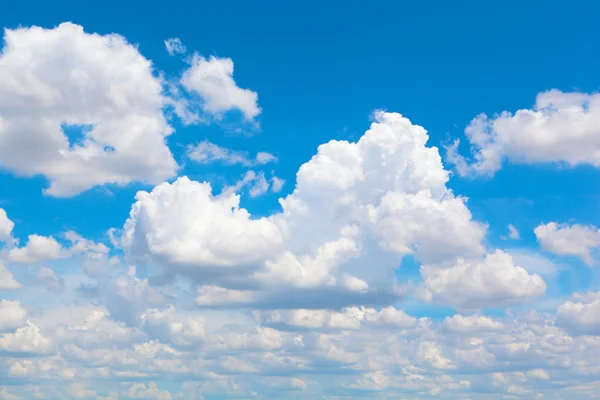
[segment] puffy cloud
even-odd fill
[[[207,270],[216,269],[220,272],[251,265],[266,258],[281,245],[281,235],[276,226],[266,218],[252,219],[247,211],[239,206],[239,196],[235,194],[228,194],[221,196],[213,196],[210,184],[196,182],[183,177],[171,184],[164,183],[154,188],[151,193],[138,192],[128,220],[125,225],[123,235],[123,247],[132,254],[141,255],[155,255],[182,268],[192,270],[203,269]]]
[[[488,254],[482,259],[459,259],[453,267],[445,268],[435,265],[425,265],[420,268],[423,282],[418,293],[426,300],[442,303],[461,309],[475,309],[487,307],[500,307],[512,303],[525,301],[544,294],[546,289],[546,284],[538,274],[530,274],[522,267],[515,265],[511,256],[501,250],[497,250],[493,253]]]
[[[500,330],[504,327],[502,323],[485,316],[479,315],[464,316],[459,314],[444,318],[444,327],[452,331],[465,334],[490,331],[496,331]]]
[[[465,130],[466,135],[471,147],[473,158],[471,163],[458,153],[458,140],[448,147],[448,160],[456,164],[459,175],[492,175],[500,169],[504,160],[519,164],[546,163],[562,163],[570,166],[583,165],[600,166],[600,131],[598,127],[600,119],[600,94],[591,94],[576,92],[562,92],[557,89],[538,94],[535,106],[531,109],[522,109],[513,114],[506,111],[491,118],[483,114],[475,118]]]
[[[247,120],[252,120],[261,113],[258,103],[258,96],[256,92],[238,87],[233,78],[234,64],[230,58],[220,58],[212,56],[207,59],[195,53],[189,67],[183,74],[181,78],[181,83],[185,89],[200,96],[203,101],[203,108],[204,112],[219,118],[226,112],[232,110],[239,110]]]
[[[164,41],[165,46],[168,53],[172,56],[176,54],[183,54],[186,52],[186,48],[183,44],[180,38],[176,37],[177,38],[170,38]]]
[[[2,299],[4,300],[0,300],[0,332],[4,332],[18,328],[24,325],[26,320],[27,312],[21,305],[18,301],[13,301]]]
[[[534,232],[543,249],[558,255],[576,256],[581,258],[589,265],[593,265],[593,252],[600,248],[600,229],[590,225],[585,226],[576,224],[572,225],[562,225],[552,222],[547,224],[542,224],[535,228]]]
[[[388,273],[397,267],[403,255],[414,255],[418,261],[437,262],[452,260],[459,256],[477,256],[484,253],[482,242],[487,226],[473,220],[464,198],[455,196],[445,185],[449,178],[436,148],[427,146],[427,131],[398,114],[377,112],[371,128],[355,143],[332,141],[320,146],[316,155],[299,168],[295,190],[280,201],[282,212],[261,218],[254,218],[239,206],[239,197],[234,192],[249,184],[251,197],[269,189],[265,176],[250,172],[237,184],[215,196],[208,183],[195,182],[184,177],[171,184],[161,184],[149,193],[139,192],[124,228],[123,247],[128,256],[143,260],[148,257],[160,265],[167,275],[186,275],[198,282],[233,291],[224,293],[244,293],[244,300],[252,298],[263,303],[294,299],[295,306],[312,302],[315,297],[340,300],[340,306],[348,305],[360,298],[389,296],[395,291]],[[247,290],[260,290],[262,295],[252,296]],[[322,295],[327,292],[347,293],[342,296]],[[371,265],[375,268],[365,269],[362,265]],[[296,288],[286,292],[285,287]]]
[[[23,354],[38,354],[49,353],[51,346],[51,341],[42,335],[39,328],[29,321],[26,321],[26,325],[17,329],[14,333],[7,333],[0,336],[0,353],[7,353],[16,355]]]
[[[205,164],[216,162],[220,162],[231,165],[238,164],[246,166],[262,165],[277,161],[277,157],[267,152],[258,152],[252,160],[246,152],[238,151],[233,150],[219,146],[207,140],[205,140],[197,144],[188,146],[187,155],[191,160],[198,163]]]
[[[556,324],[563,327],[574,334],[585,335],[596,335],[600,336],[600,292],[596,293],[589,293],[585,295],[575,295],[573,301],[567,301],[558,307],[556,315]]]
[[[12,238],[11,234],[14,227],[14,222],[9,219],[5,210],[0,207],[0,242],[9,242]]]
[[[6,268],[2,262],[0,262],[0,290],[5,289],[18,289],[22,287],[19,282],[15,280],[11,272]]]
[[[45,192],[53,196],[73,196],[94,186],[110,183],[121,185],[134,181],[141,181],[156,184],[176,174],[177,165],[164,139],[172,132],[163,115],[162,109],[165,104],[160,79],[153,74],[152,64],[120,35],[102,35],[85,33],[81,26],[70,23],[64,23],[53,29],[36,27],[5,30],[3,49],[0,62],[0,164],[19,175],[27,176],[44,175],[51,184]]]
[[[68,257],[68,253],[56,239],[51,236],[49,237],[42,236],[35,234],[33,234],[28,236],[27,244],[23,247],[15,247],[5,251],[6,258],[12,262],[19,263],[36,263],[55,260]]]

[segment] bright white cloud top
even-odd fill
[[[286,181],[278,175],[286,154],[244,147],[244,136],[236,148],[203,136],[203,127],[225,125],[231,110],[243,116],[236,124],[258,126],[256,119],[262,113],[257,92],[236,84],[232,59],[190,53],[177,77],[168,76],[121,35],[90,33],[70,22],[53,28],[27,27],[6,30],[0,61],[0,167],[24,182],[41,176],[47,184],[38,206],[90,196],[90,206],[111,197],[91,188],[132,191],[121,219],[111,218],[104,235],[53,222],[37,225],[27,222],[28,213],[11,213],[10,202],[0,210],[0,399],[218,399],[229,398],[344,399],[423,399],[584,398],[600,387],[600,287],[563,294],[555,279],[559,271],[594,273],[600,238],[599,229],[590,223],[503,222],[496,232],[482,210],[452,188],[451,175],[428,131],[397,112],[374,111],[371,123],[351,139],[323,140]],[[449,149],[459,175],[492,175],[507,161],[518,164],[551,163],[598,166],[597,95],[554,91],[539,94],[535,109],[475,118],[466,130],[474,161],[458,155],[458,142]],[[163,41],[170,56],[188,52],[178,37]],[[194,129],[193,140],[182,142],[177,130]],[[533,236],[533,246],[502,248],[527,242]],[[271,198],[273,207],[257,207]]]

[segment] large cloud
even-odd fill
[[[123,247],[129,255],[140,259],[149,258],[163,267],[167,274],[185,274],[200,282],[215,283],[227,290],[268,288],[269,293],[277,292],[278,302],[285,293],[285,286],[305,291],[318,289],[348,293],[351,297],[376,295],[378,289],[393,290],[389,272],[398,267],[402,256],[412,254],[420,261],[439,262],[463,255],[476,256],[484,253],[482,242],[486,226],[473,220],[463,198],[455,196],[445,185],[449,177],[436,148],[426,146],[428,137],[425,130],[398,114],[378,112],[374,123],[358,142],[332,141],[320,146],[316,155],[298,170],[296,189],[281,201],[282,212],[266,217],[256,219],[239,206],[239,196],[226,192],[216,196],[208,183],[195,182],[184,177],[171,184],[160,184],[151,193],[139,192],[124,228]]]
[[[81,26],[64,23],[53,29],[31,27],[5,31],[4,46],[0,59],[0,165],[22,176],[44,175],[51,183],[46,193],[55,196],[71,196],[97,185],[112,183],[121,185],[134,181],[141,181],[156,184],[176,174],[177,166],[164,138],[172,132],[163,115],[162,109],[164,105],[161,81],[154,75],[151,62],[142,56],[136,48],[119,35],[103,35],[85,33]]]
[[[465,130],[474,157],[471,163],[457,152],[458,140],[449,149],[449,160],[456,164],[458,173],[462,175],[492,175],[500,168],[505,160],[520,164],[545,163],[562,163],[570,166],[583,165],[600,166],[600,95],[596,93],[591,94],[576,92],[562,92],[558,90],[552,90],[538,94],[535,106],[531,109],[522,109],[513,114],[505,111],[491,118],[485,115],[477,116]]]

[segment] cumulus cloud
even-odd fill
[[[12,237],[11,238],[12,231],[14,227],[14,222],[9,219],[5,210],[0,207],[0,242],[7,242],[11,241]]]
[[[530,274],[522,267],[515,265],[511,256],[499,249],[481,259],[458,259],[455,265],[448,268],[432,265],[425,265],[420,268],[423,282],[417,293],[425,300],[437,302],[461,309],[476,309],[488,307],[500,307],[511,303],[525,301],[544,294],[546,289],[546,285],[543,279],[537,274]]]
[[[109,183],[123,185],[133,181],[141,181],[156,184],[176,174],[177,165],[164,139],[173,131],[163,116],[162,109],[165,103],[159,78],[154,75],[151,62],[142,56],[136,48],[119,35],[102,35],[86,33],[81,26],[70,23],[64,23],[55,28],[47,29],[36,27],[5,30],[4,45],[0,60],[0,164],[20,176],[44,175],[51,183],[44,193],[61,197],[75,195],[92,187]]]
[[[0,332],[4,332],[18,328],[24,325],[27,317],[27,312],[21,305],[18,301],[13,301],[2,299],[4,300],[0,300]]]
[[[202,107],[205,113],[212,115],[217,118],[221,118],[224,113],[233,110],[238,110],[243,114],[246,120],[252,120],[262,112],[258,104],[258,94],[248,89],[241,89],[233,79],[234,63],[230,58],[220,58],[212,56],[207,59],[195,53],[189,67],[183,74],[181,78],[181,85],[190,92],[199,95],[203,102]]]
[[[167,51],[169,55],[173,56],[177,54],[183,54],[186,52],[186,48],[183,44],[180,38],[176,37],[177,38],[170,38],[164,41],[165,46]]]
[[[12,262],[19,263],[35,263],[45,261],[49,261],[67,257],[68,253],[63,248],[61,244],[54,238],[52,236],[48,237],[33,234],[28,236],[28,240],[26,245],[22,247],[15,247],[10,249],[5,252],[6,258]]]
[[[233,193],[251,182],[250,196],[268,190],[268,183],[262,175],[245,176],[241,183],[215,197],[209,184],[181,178],[172,184],[161,184],[151,192],[140,192],[124,227],[123,247],[128,255],[141,259],[149,256],[172,274],[182,274],[200,281],[207,280],[225,289],[277,291],[279,299],[283,294],[282,285],[302,290],[341,290],[356,296],[377,296],[378,290],[393,291],[387,273],[397,267],[403,255],[414,255],[419,261],[436,262],[455,259],[459,255],[481,255],[484,251],[482,242],[487,226],[473,220],[464,198],[455,196],[445,185],[449,177],[436,148],[426,147],[427,131],[398,114],[378,112],[372,126],[358,142],[332,141],[320,146],[316,155],[299,169],[295,190],[280,201],[283,212],[256,219],[239,206],[239,196]],[[365,270],[361,265],[378,265],[377,269]],[[247,295],[243,298],[265,298]]]
[[[448,160],[456,165],[457,172],[462,176],[477,175],[485,175],[490,176],[500,169],[505,160],[516,164],[557,163],[573,166],[581,165],[600,166],[600,134],[598,122],[600,118],[600,95],[596,93],[590,94],[578,92],[564,92],[556,90],[539,93],[533,109],[522,109],[513,114],[505,111],[491,118],[483,114],[475,118],[465,130],[471,149],[472,161],[458,153],[458,138],[448,149]]]
[[[552,222],[547,224],[542,224],[535,228],[534,232],[543,249],[550,252],[558,255],[575,256],[580,258],[587,264],[591,266],[594,262],[593,256],[600,246],[600,230],[594,226],[573,224],[573,225],[559,224]]]
[[[18,289],[22,287],[19,282],[15,280],[12,274],[4,265],[0,260],[0,289]]]
[[[596,335],[600,336],[600,292],[596,293],[589,293],[585,295],[578,294],[574,297],[573,301],[569,300],[559,306],[556,315],[556,323],[574,334],[585,335]]]
[[[16,355],[41,354],[48,353],[51,348],[51,341],[42,335],[39,328],[30,321],[26,321],[26,325],[17,329],[14,333],[7,333],[0,336],[0,353],[7,353]]]
[[[250,265],[266,258],[281,245],[281,235],[276,226],[266,218],[252,219],[247,211],[239,207],[240,195],[213,196],[210,184],[197,182],[184,177],[171,184],[165,183],[158,186],[151,192],[138,192],[122,236],[124,248],[133,254],[139,255],[150,254],[158,256],[169,262],[183,267],[225,270]]]
[[[258,152],[253,160],[251,159],[246,152],[238,151],[233,150],[219,146],[207,140],[204,140],[196,145],[188,147],[187,154],[191,160],[198,163],[205,164],[216,162],[220,162],[231,165],[238,164],[246,166],[262,165],[277,161],[278,158],[267,152]]]

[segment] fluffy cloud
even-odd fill
[[[21,287],[20,283],[15,280],[12,274],[4,265],[0,260],[0,289],[18,289]]]
[[[546,224],[542,224],[535,228],[534,232],[543,249],[558,255],[576,256],[580,258],[589,265],[593,265],[593,254],[600,246],[600,230],[593,226],[587,226],[575,224],[573,225],[562,225],[553,222]]]
[[[544,294],[546,289],[546,284],[538,274],[530,274],[523,268],[514,264],[512,257],[500,249],[480,259],[459,259],[453,267],[445,268],[434,265],[425,265],[421,267],[421,274],[423,278],[423,283],[418,292],[424,299],[445,304],[461,309],[476,309],[486,307],[499,307],[516,302],[525,301]]]
[[[585,295],[575,294],[573,301],[568,301],[559,306],[556,316],[556,321],[557,325],[561,326],[575,334],[588,335],[596,335],[600,336],[600,292],[596,293],[589,293]]]
[[[14,222],[9,219],[5,210],[0,207],[0,242],[7,242],[11,240],[11,234],[14,227]]]
[[[26,245],[22,247],[15,247],[10,249],[5,252],[6,258],[12,262],[17,263],[36,263],[46,261],[56,260],[62,258],[68,257],[68,253],[63,248],[61,244],[52,237],[47,237],[34,234],[28,236],[28,240]]]
[[[4,45],[0,61],[0,165],[22,176],[44,175],[51,183],[46,193],[53,196],[72,196],[97,185],[109,183],[123,185],[133,181],[141,181],[156,184],[176,174],[177,166],[164,138],[172,132],[162,113],[164,103],[161,81],[153,73],[151,62],[142,56],[136,48],[119,35],[103,35],[85,33],[81,26],[64,23],[55,28],[47,29],[36,27],[5,30]]]
[[[205,164],[216,162],[220,162],[233,165],[238,164],[245,166],[262,165],[277,161],[277,157],[267,152],[258,152],[254,159],[250,159],[246,152],[237,151],[222,147],[219,146],[207,140],[204,140],[196,145],[188,147],[187,156],[193,161],[198,163]]]
[[[4,300],[0,300],[0,332],[4,332],[15,329],[24,325],[27,315],[26,311],[21,305],[18,301],[12,301],[2,299]]]
[[[203,101],[202,107],[204,112],[219,118],[226,112],[232,110],[239,110],[247,120],[252,120],[261,113],[258,103],[258,96],[256,92],[238,87],[233,78],[234,64],[230,58],[220,58],[212,56],[208,59],[194,53],[190,67],[182,74],[181,83],[185,89],[200,96]]]
[[[135,255],[151,254],[184,268],[202,268],[208,270],[215,269],[222,271],[249,266],[266,258],[281,245],[281,236],[276,226],[266,218],[252,219],[247,211],[239,206],[240,196],[235,194],[227,194],[223,196],[213,196],[210,184],[196,182],[183,177],[171,184],[164,183],[156,187],[151,193],[138,192],[123,234],[123,248]]]
[[[487,226],[473,220],[463,198],[455,196],[445,185],[449,177],[436,148],[426,147],[427,137],[426,131],[398,114],[378,112],[372,126],[357,143],[332,141],[320,146],[316,155],[298,170],[296,189],[280,202],[283,212],[256,219],[239,206],[239,196],[231,193],[245,185],[246,177],[238,187],[225,189],[220,195],[213,194],[210,185],[180,178],[172,184],[160,184],[151,193],[140,192],[124,227],[123,246],[127,254],[141,260],[149,256],[171,274],[182,274],[233,291],[267,289],[267,298],[286,296],[282,285],[304,291],[324,290],[345,291],[351,296],[378,296],[381,289],[391,294],[393,281],[388,278],[389,271],[396,269],[403,255],[414,255],[419,261],[432,262],[452,261],[459,255],[479,256],[484,252],[482,241]],[[269,188],[267,184],[252,186],[249,194]],[[265,296],[253,296],[244,291],[244,301],[250,298],[265,300]],[[378,267],[369,270],[360,267],[367,264]]]
[[[27,321],[25,326],[19,328],[13,333],[7,333],[0,336],[0,354],[2,352],[16,355],[23,354],[27,355],[32,354],[38,354],[49,353],[51,346],[51,341],[41,334],[39,327],[29,321]]]
[[[538,94],[534,109],[522,109],[513,114],[506,111],[491,118],[483,114],[475,118],[465,130],[466,135],[471,147],[473,158],[472,163],[458,153],[458,140],[448,148],[448,160],[456,164],[457,172],[461,175],[492,175],[500,169],[504,160],[520,164],[545,163],[562,163],[570,166],[583,165],[600,166],[600,131],[598,127],[600,119],[600,95],[575,92],[562,92],[557,89]]]

